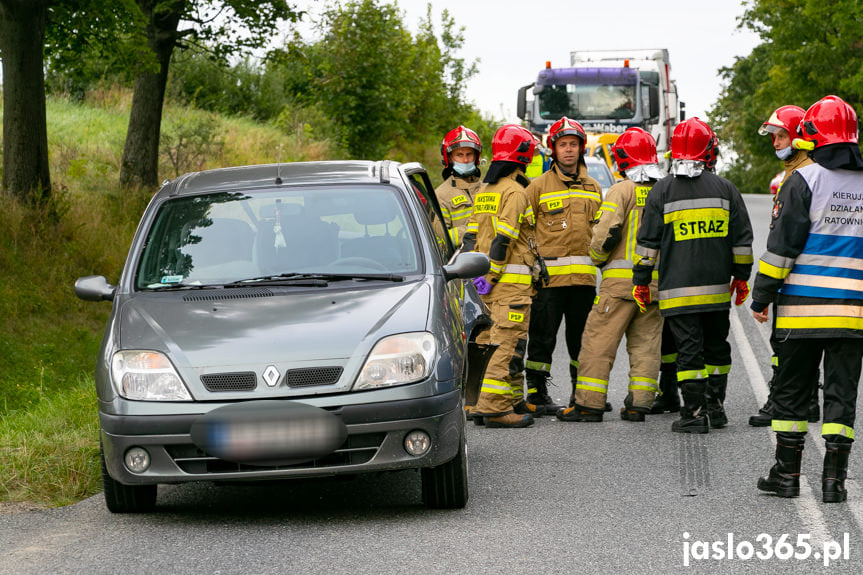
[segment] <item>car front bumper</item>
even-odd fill
[[[459,449],[464,420],[460,389],[439,395],[416,399],[341,406],[326,409],[341,419],[347,430],[347,440],[337,449],[328,455],[304,463],[266,466],[236,463],[214,457],[199,448],[192,440],[190,431],[194,422],[204,414],[135,416],[100,413],[102,448],[110,477],[121,483],[130,485],[141,484],[174,483],[193,481],[240,481],[322,476],[438,466],[452,459]],[[431,448],[423,456],[412,456],[405,450],[404,441],[407,434],[415,430],[425,431],[431,439]],[[124,453],[133,446],[144,448],[150,456],[150,466],[143,473],[132,473],[124,463]]]

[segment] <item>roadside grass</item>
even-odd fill
[[[75,386],[43,397],[32,410],[21,410],[0,416],[0,491],[0,501],[25,501],[47,507],[54,507],[73,503],[99,492],[101,488],[99,460],[97,405],[92,379],[82,378]]]

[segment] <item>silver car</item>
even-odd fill
[[[117,286],[98,275],[79,278],[74,288],[81,299],[113,301],[96,367],[105,501],[111,512],[147,512],[156,505],[158,484],[205,480],[233,481],[322,476],[411,468],[421,469],[423,503],[436,508],[464,507],[468,494],[463,392],[466,381],[481,379],[484,361],[467,361],[473,338],[490,320],[469,279],[486,273],[490,264],[485,254],[453,252],[428,176],[420,164],[354,161],[250,166],[189,173],[163,185],[144,213]]]

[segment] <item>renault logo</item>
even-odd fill
[[[276,367],[270,364],[265,370],[262,375],[265,381],[269,387],[274,387],[278,382],[280,374]]]

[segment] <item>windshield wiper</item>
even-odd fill
[[[318,272],[310,273],[290,273],[250,278],[229,283],[224,285],[228,287],[255,285],[326,285],[330,281],[363,280],[375,280],[397,282],[403,282],[405,276],[387,273],[377,274],[363,274],[343,273],[337,274]]]
[[[162,284],[164,285],[148,286],[143,289],[150,291],[169,291],[192,290],[215,289],[220,289],[222,284]]]

